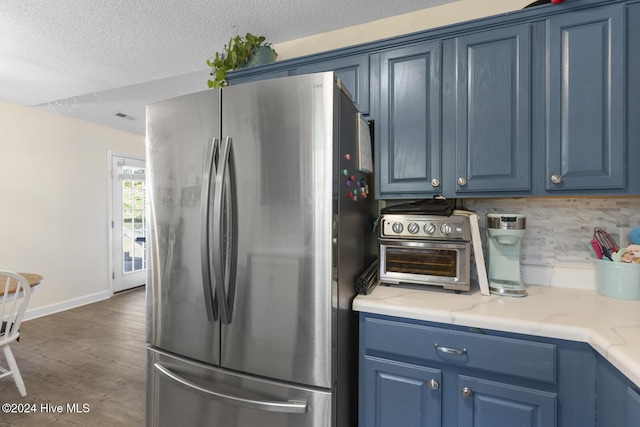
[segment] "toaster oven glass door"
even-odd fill
[[[453,278],[457,276],[457,264],[458,254],[455,249],[410,248],[402,247],[387,247],[386,256],[387,262],[386,267],[387,272],[414,274],[445,277],[451,277]]]
[[[389,240],[381,239],[380,252],[381,265],[380,276],[382,282],[397,283],[401,282],[420,284],[465,286],[469,286],[469,242],[450,242]]]

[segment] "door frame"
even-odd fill
[[[138,156],[127,153],[108,150],[107,171],[108,193],[108,221],[107,225],[108,231],[108,279],[110,296],[114,295],[114,258],[113,254],[114,248],[114,228],[112,224],[114,220],[113,213],[114,202],[113,197],[113,173],[112,166],[114,157],[121,157],[133,160],[143,161],[146,165],[146,158],[143,156]],[[148,213],[148,204],[147,206],[147,215]]]

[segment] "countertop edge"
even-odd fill
[[[620,301],[598,295],[594,292],[567,288],[535,287],[538,296],[543,295],[547,298],[556,298],[568,294],[578,296],[577,300],[584,299],[588,301],[583,308],[578,304],[566,304],[566,314],[555,316],[553,321],[546,319],[542,321],[531,318],[526,312],[516,317],[509,317],[499,312],[504,303],[512,303],[517,299],[492,296],[482,296],[477,292],[465,296],[467,303],[458,304],[453,293],[446,294],[446,299],[441,291],[430,295],[430,291],[410,289],[392,288],[384,286],[376,288],[371,295],[358,295],[353,302],[354,311],[448,324],[497,330],[499,331],[587,343],[638,387],[640,386],[640,353],[640,336],[632,342],[619,331],[626,328],[625,322],[616,317],[595,327],[591,325],[580,325],[579,316],[571,314],[587,309],[592,299],[600,299],[609,304],[624,306],[630,305],[640,313],[640,301]],[[500,315],[492,315],[482,312],[474,313],[478,306],[482,306],[486,309],[495,309]],[[632,327],[640,327],[640,314],[634,320]],[[518,298],[517,304],[527,305],[527,298]],[[409,304],[405,304],[407,297],[412,298]],[[433,301],[428,297],[436,295]]]

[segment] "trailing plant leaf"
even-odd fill
[[[269,46],[277,56],[277,53],[273,49],[269,43],[265,43],[266,38],[263,36],[258,36],[248,33],[244,37],[236,36],[230,39],[228,45],[225,45],[222,53],[217,52],[213,58],[207,60],[207,65],[213,69],[210,75],[215,78],[207,82],[209,88],[218,88],[226,86],[228,84],[226,77],[228,71],[235,70],[247,63],[251,55],[255,53],[260,46]]]

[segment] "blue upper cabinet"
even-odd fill
[[[375,131],[376,193],[378,198],[419,197],[441,193],[442,150],[441,121],[441,77],[442,73],[441,62],[442,51],[440,41],[424,42],[383,52],[374,58],[379,65],[379,108]]]
[[[476,32],[450,39],[425,42],[380,53],[379,113],[376,121],[377,165],[377,196],[382,199],[431,197],[435,193],[457,198],[462,194],[474,195],[507,193],[525,195],[531,191],[531,31],[529,23],[486,31]]]
[[[334,71],[352,97],[360,112],[365,115],[369,115],[369,96],[370,80],[369,53],[336,56],[330,55],[316,55],[322,58],[309,57],[273,63],[263,66],[233,71],[229,76],[229,84],[238,84],[253,81],[319,72]]]
[[[502,192],[527,192],[531,190],[531,28],[528,23],[468,34],[445,41],[445,68],[444,79],[454,79],[451,85],[445,83],[446,87],[454,88],[444,94],[445,114],[445,164],[451,166],[445,172],[444,190],[447,194],[453,196],[457,193]]]
[[[286,77],[291,75],[295,75],[295,69],[272,69],[268,67],[257,67],[238,70],[229,73],[227,79],[230,85],[235,85],[243,83],[262,80],[266,80],[274,78]]]
[[[334,70],[362,112],[375,122],[374,149],[375,194],[378,199],[418,199],[440,194],[450,197],[495,197],[607,195],[640,195],[640,170],[634,162],[640,157],[640,88],[640,58],[640,2],[636,0],[582,0],[537,7],[294,59],[230,73],[230,84],[291,75]]]
[[[546,22],[547,77],[546,82],[546,166],[545,189],[549,191],[621,189],[626,188],[625,151],[625,39],[624,4],[618,3],[590,9],[573,11],[568,13],[551,17]]]
[[[334,71],[337,77],[351,94],[354,101],[360,112],[365,115],[369,114],[369,54],[359,55],[347,56],[306,65],[303,65],[297,68],[297,74],[305,74],[317,72]]]

